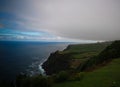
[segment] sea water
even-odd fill
[[[43,74],[44,72],[44,71],[41,66],[42,63],[49,57],[50,53],[55,52],[57,50],[62,50],[66,48],[69,43],[59,42],[35,42],[25,41],[27,42],[23,41],[0,41],[0,79],[15,79],[16,75],[20,74],[21,73],[26,73],[30,75]]]

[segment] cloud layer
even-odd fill
[[[40,31],[42,32],[28,32],[15,30],[7,29],[1,29],[0,32],[0,40],[19,40],[28,41],[26,40],[35,41],[61,41],[66,39],[58,37],[57,37],[46,32]]]
[[[120,39],[120,1],[118,0],[21,0],[20,4],[16,2],[16,3],[10,5],[7,3],[8,6],[3,6],[4,10],[8,11],[7,12],[15,14],[15,15],[19,18],[14,20],[19,26],[20,30],[22,26],[26,30],[45,31],[46,31],[57,36],[59,36],[67,38],[77,39],[94,40],[115,40]],[[14,8],[14,11],[11,9]],[[14,1],[16,0],[12,0],[10,1]],[[10,7],[11,5],[13,6],[11,7]]]
[[[42,19],[44,23],[40,25],[44,28],[46,29],[50,29],[47,31],[50,31],[58,35],[71,38],[83,39],[102,40],[109,40],[120,39],[120,33],[119,35],[120,29],[120,1],[118,0],[46,0],[41,3],[43,4],[37,3],[34,4],[37,5],[35,9],[38,10],[38,14],[39,12],[39,8],[42,15],[43,19]],[[38,5],[40,4],[41,6]]]

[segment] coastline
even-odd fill
[[[46,75],[45,71],[42,67],[42,66],[45,61],[43,62],[38,65],[40,72],[40,74],[45,75]]]
[[[56,53],[58,51],[63,51],[68,49],[68,47],[72,44],[68,44],[68,46],[67,44],[65,48],[61,50],[57,50],[53,52],[51,52],[49,56],[43,60],[44,61],[40,63],[39,66],[40,74],[44,75],[45,77],[47,74],[44,68],[43,69],[43,65],[47,60],[48,62],[48,60],[51,55],[52,54]]]

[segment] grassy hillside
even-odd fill
[[[108,64],[107,65],[107,66],[102,67],[92,72],[85,72],[84,75],[83,79],[79,81],[74,81],[61,83],[59,84],[55,84],[54,87],[120,87],[120,59],[114,59],[113,61]]]
[[[63,51],[58,51],[52,54],[57,54],[54,56],[50,56],[47,62],[48,64],[48,69],[51,68],[49,69],[53,68],[58,71],[58,72],[62,71],[62,68],[61,66],[58,66],[57,65],[58,63],[56,64],[56,61],[60,61],[59,62],[59,65],[63,65],[64,63],[63,61],[70,60],[72,60],[68,62],[70,66],[68,67],[70,68],[64,68],[63,70],[68,70],[73,70],[71,74],[71,72],[69,72],[70,74],[68,80],[65,81],[61,83],[54,83],[56,84],[52,87],[120,87],[120,51],[120,41],[115,41],[111,44],[112,43],[102,43],[90,44],[74,45],[70,45]],[[76,78],[76,74],[79,79],[78,79],[76,80],[71,80],[71,76],[72,78]],[[49,67],[50,64],[51,66],[51,62],[49,61],[52,61],[52,66]],[[53,61],[55,57],[55,61],[53,63],[52,59]],[[60,71],[59,71],[59,67],[61,67]],[[70,56],[65,56],[65,55],[69,55]],[[62,60],[61,62],[60,60],[61,58]],[[80,74],[81,75],[80,78],[79,77]],[[60,56],[61,54],[63,56]],[[53,72],[54,74],[54,69]],[[73,74],[74,71],[74,76]],[[58,54],[59,56],[57,56]],[[78,76],[78,72],[79,74]],[[55,69],[54,67],[55,66]]]
[[[102,43],[85,44],[80,44],[70,45],[63,51],[56,51],[56,52],[51,54],[48,59],[43,65],[43,67],[48,75],[55,74],[53,73],[58,73],[63,70],[71,70],[71,69],[73,70],[78,68],[81,64],[85,62],[90,58],[97,55],[108,46],[112,43],[110,42],[104,42]]]
[[[81,59],[86,58],[88,58],[92,56],[97,55],[105,48],[112,43],[110,42],[101,42],[103,43],[99,43],[87,44],[81,44],[69,45],[64,51],[60,52],[64,54],[67,53],[72,53],[73,57],[73,58],[78,59],[83,58]]]
[[[109,44],[111,44],[111,42],[100,42],[102,43],[97,43],[83,44],[76,44],[70,45],[63,51],[65,52],[66,51],[71,52],[75,52],[79,53],[83,52],[87,52],[91,51],[89,52],[94,51],[99,51],[103,50],[103,48]]]
[[[82,66],[79,66],[79,68],[81,71],[90,70],[96,68],[96,66],[98,66],[100,64],[105,64],[115,58],[120,58],[120,41],[114,41],[111,45],[107,46],[104,50],[97,55],[93,57],[92,57],[85,62]]]

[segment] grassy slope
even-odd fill
[[[57,84],[53,87],[112,87],[113,82],[114,84],[114,81],[116,86],[113,86],[114,87],[120,87],[120,59],[115,59],[106,66],[100,68],[92,72],[86,72],[83,79],[80,81],[67,82],[59,84]]]
[[[103,42],[105,43],[101,43],[89,44],[83,44],[73,45],[67,46],[69,47],[65,50],[61,52],[64,53],[73,53],[73,58],[77,58],[78,59],[90,57],[96,55],[97,55],[105,48],[110,44],[112,43],[108,42]]]
[[[54,53],[51,54],[46,62],[43,63],[43,67],[46,71],[46,73],[50,75],[50,74],[57,73],[60,71],[64,70],[73,69],[71,70],[76,69],[81,65],[79,64],[82,64],[83,63],[93,56],[97,55],[98,54],[110,44],[112,43],[110,42],[103,42],[105,43],[100,43],[84,44],[80,44],[70,45],[63,51],[58,51]]]
[[[110,42],[104,42],[102,43],[87,44],[83,44],[73,45],[69,45],[66,50],[60,52],[63,53],[61,54],[68,53],[72,54],[72,59],[75,60],[71,62],[71,68],[76,68],[82,63],[92,57],[97,55],[109,45],[112,43]]]

